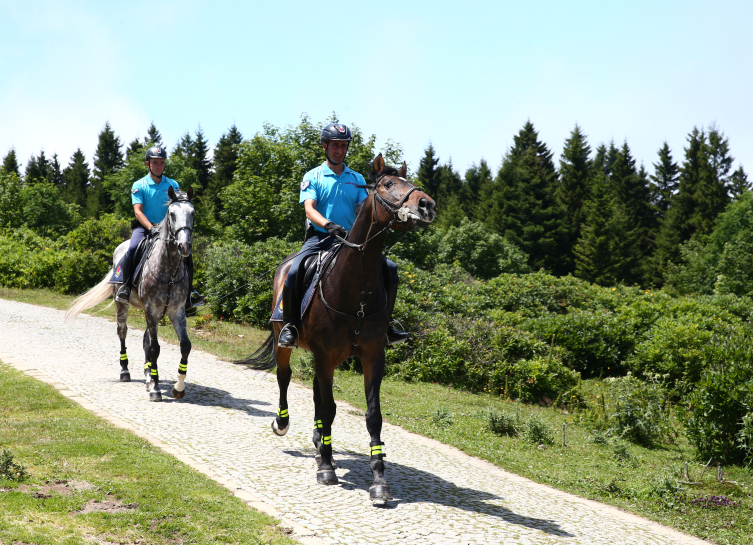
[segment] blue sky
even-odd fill
[[[128,3],[71,1],[53,2],[0,0],[0,155],[14,146],[22,162],[42,150],[66,163],[77,146],[91,159],[99,132],[108,120],[124,143],[144,134],[152,119],[171,148],[183,133],[201,127],[212,144],[234,123],[246,137],[261,129],[264,122],[280,125],[296,124],[303,112],[319,122],[336,110],[342,122],[357,124],[364,132],[401,143],[411,169],[415,169],[430,140],[444,163],[449,157],[460,172],[484,157],[495,169],[525,121],[530,118],[558,159],[563,143],[577,122],[592,143],[627,140],[637,159],[650,169],[659,148],[666,139],[679,162],[687,133],[695,126],[718,125],[729,138],[733,157],[753,172],[753,32],[753,1],[538,1],[450,2],[442,1],[322,2],[132,1]]]

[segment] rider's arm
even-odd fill
[[[150,230],[153,225],[146,217],[143,211],[143,203],[138,203],[133,205],[135,215],[140,224],[148,231]]]
[[[325,228],[325,226],[329,221],[316,210],[317,201],[313,199],[308,199],[304,201],[304,206],[307,218],[315,225],[323,229]]]

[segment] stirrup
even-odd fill
[[[198,292],[194,290],[195,291],[191,292],[186,302],[185,310],[189,310],[195,308],[205,305],[205,297]]]
[[[387,336],[387,345],[391,346],[407,341],[409,335],[406,331],[399,330],[393,326],[392,322],[388,325]],[[402,326],[397,320],[392,321],[395,322]]]
[[[118,290],[115,296],[115,301],[127,304],[130,302],[131,287],[125,284],[123,284]]]
[[[289,323],[284,326],[280,332],[278,339],[278,347],[285,348],[298,348],[298,330],[294,325]],[[292,342],[288,339],[283,344],[283,335],[287,333],[289,335],[293,336]]]

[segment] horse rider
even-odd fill
[[[284,325],[278,339],[278,346],[285,348],[296,348],[298,344],[298,331],[292,322],[294,315],[296,276],[306,271],[299,271],[302,261],[311,254],[326,250],[338,241],[335,235],[345,238],[355,222],[357,208],[369,195],[364,187],[365,181],[362,175],[350,169],[343,163],[352,139],[350,128],[341,124],[329,124],[322,130],[320,140],[326,158],[325,162],[305,174],[300,185],[299,203],[303,204],[308,221],[313,225],[313,231],[307,230],[309,237],[292,263],[282,290],[282,311]],[[387,270],[383,276],[388,298],[388,312],[391,321],[396,298],[399,278],[396,263],[386,258],[385,265]],[[387,333],[387,345],[393,345],[405,341],[409,335],[390,324]]]
[[[164,176],[167,153],[164,147],[158,146],[153,146],[146,150],[145,158],[149,173],[144,177],[134,182],[131,189],[134,212],[139,225],[133,229],[128,250],[122,260],[123,276],[123,283],[116,294],[115,300],[127,304],[130,300],[132,277],[134,267],[133,258],[140,242],[146,237],[156,237],[159,232],[158,224],[165,218],[170,201],[167,190],[172,186],[176,191],[181,189],[177,182]],[[194,271],[193,256],[189,255],[185,260],[189,278],[189,295],[186,302],[186,310],[204,304],[204,297],[193,289],[193,277]]]

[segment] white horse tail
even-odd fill
[[[81,312],[85,310],[93,307],[109,298],[112,294],[112,285],[108,283],[113,271],[110,269],[103,279],[94,287],[74,300],[65,317],[65,322],[76,319]]]

